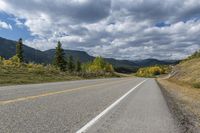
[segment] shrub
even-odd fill
[[[108,72],[113,73],[114,71],[114,69],[112,65],[111,64],[107,64],[106,67],[106,72]]]
[[[145,77],[153,77],[157,75],[164,74],[168,73],[170,71],[168,66],[153,66],[151,67],[147,67],[141,68],[137,71],[136,76]]]
[[[29,63],[28,65],[27,63],[28,72],[40,74],[43,74],[45,71],[45,69],[43,65],[39,64]]]
[[[197,51],[193,53],[193,54],[189,56],[185,59],[180,62],[186,62],[184,61],[190,60],[196,58],[200,58],[200,50]]]
[[[21,64],[20,59],[16,56],[14,56],[8,60],[3,60],[3,66],[10,67],[17,67],[17,68],[21,66]]]
[[[193,83],[193,87],[196,88],[200,88],[200,82],[196,83]]]
[[[0,65],[2,65],[4,60],[6,60],[4,58],[0,56]]]
[[[56,68],[57,67],[50,65],[49,65],[45,66],[45,68],[46,72],[51,73],[55,73],[53,74],[60,73],[60,70]]]

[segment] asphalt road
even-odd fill
[[[85,80],[79,81],[74,81],[55,83],[36,84],[30,85],[24,85],[0,87],[0,133],[65,133],[69,132],[71,133],[75,132],[80,133],[80,132],[103,133],[175,133],[180,131],[175,121],[170,113],[166,103],[160,90],[154,79],[134,78],[113,78],[111,79]]]

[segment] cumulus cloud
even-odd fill
[[[200,48],[199,40],[200,30],[200,0],[125,0],[73,0],[69,1],[63,0],[22,0],[18,1],[14,0],[0,0],[0,11],[2,11],[15,16],[17,25],[23,25],[27,27],[34,39],[25,41],[29,46],[44,50],[50,49],[55,47],[57,41],[59,40],[63,43],[63,47],[66,48],[86,51],[93,55],[99,55],[107,57],[111,57],[121,59],[128,59],[133,60],[149,58],[166,59],[180,59],[185,57]],[[19,22],[23,19],[23,23]]]
[[[12,30],[12,26],[9,24],[0,20],[0,28]]]

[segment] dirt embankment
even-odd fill
[[[165,97],[171,112],[177,120],[177,124],[182,128],[182,132],[185,133],[200,133],[200,90],[198,89],[193,88],[189,85],[185,84],[180,84],[176,82],[168,80],[169,79],[157,79],[159,85],[161,86],[162,90],[163,93]]]

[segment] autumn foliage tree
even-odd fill
[[[168,73],[170,70],[169,66],[150,66],[152,67],[147,67],[141,68],[137,71],[136,76],[145,77],[152,77],[157,75],[164,74]]]
[[[113,73],[114,71],[113,66],[105,61],[102,57],[97,57],[91,62],[86,64],[85,63],[83,67],[86,72],[99,73],[107,73],[105,72]]]

